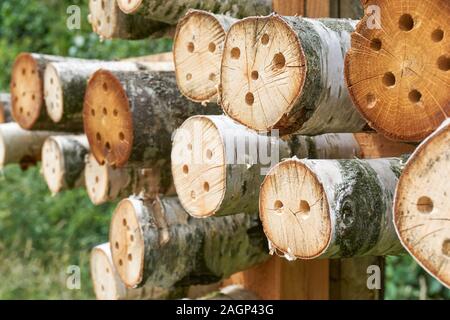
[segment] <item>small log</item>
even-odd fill
[[[151,37],[162,37],[170,33],[170,26],[164,23],[151,20],[139,15],[128,15],[123,13],[119,8],[115,0],[89,0],[89,11],[88,20],[92,27],[93,31],[99,35],[101,39],[121,39],[136,40]]]
[[[357,21],[346,19],[312,19],[297,17],[284,17],[274,14],[267,17],[255,17],[243,19],[232,26],[226,36],[221,71],[221,104],[225,113],[235,120],[255,130],[262,131],[279,130],[281,136],[294,133],[309,135],[315,135],[324,133],[359,132],[363,130],[366,124],[352,104],[343,76],[343,70],[345,53],[350,46],[350,35],[354,30]]]
[[[54,132],[40,131],[28,131],[21,128],[18,124],[12,122],[10,123],[0,124],[0,168],[4,168],[7,164],[20,164],[23,169],[26,169],[28,166],[36,164],[41,158],[41,150],[45,140],[50,136],[55,134]]]
[[[448,178],[450,174],[450,120],[446,120],[436,131],[423,142],[413,154],[405,166],[397,187],[394,204],[394,219],[397,232],[403,245],[421,266],[444,285],[450,288],[450,203],[449,199],[450,185]]]
[[[183,97],[177,89],[174,72],[113,72],[105,70],[98,70],[90,79],[87,87],[83,110],[84,126],[94,155],[99,163],[105,163],[117,167],[122,167],[126,164],[150,168],[161,168],[161,172],[170,174],[171,134],[184,120],[193,115],[202,113],[209,114],[220,114],[218,106],[212,105],[203,108]]]
[[[149,285],[134,289],[127,288],[120,278],[112,262],[111,252],[109,243],[105,243],[97,246],[92,249],[90,257],[90,271],[94,289],[97,300],[138,300],[161,299],[169,299],[180,298],[187,292],[187,288],[176,288],[166,289],[155,287]]]
[[[171,162],[174,182],[180,201],[188,213],[195,217],[221,216],[238,213],[255,213],[258,209],[259,187],[264,178],[264,173],[282,159],[296,156],[300,158],[321,159],[350,159],[356,157],[399,156],[414,150],[414,146],[405,144],[390,142],[376,134],[330,134],[313,137],[295,135],[286,140],[258,134],[224,116],[195,116],[185,121],[174,135]]]
[[[84,97],[88,80],[91,75],[96,71],[100,69],[105,69],[113,71],[128,71],[151,70],[159,71],[161,70],[173,70],[172,65],[164,62],[146,62],[142,63],[136,62],[116,62],[94,61],[86,60],[82,62],[65,62],[49,63],[45,69],[44,78],[44,85],[45,99],[48,115],[52,121],[64,126],[69,132],[83,132],[83,123],[82,114]]]
[[[225,278],[236,272],[247,269],[268,259],[266,241],[260,225],[257,215],[236,215],[222,218],[196,219],[190,218],[180,204],[177,198],[167,198],[151,202],[131,197],[120,202],[113,215],[110,230],[110,239],[113,261],[121,278],[128,287],[134,287],[139,286],[146,282],[166,288],[175,285],[188,285],[213,283]]]
[[[85,171],[85,182],[88,195],[93,204],[97,205],[134,195],[138,195],[143,198],[153,198],[160,194],[171,195],[175,195],[174,187],[170,179],[160,179],[165,176],[160,172],[156,172],[152,169],[130,167],[118,168],[114,168],[106,164],[101,165],[96,160],[94,156],[90,154],[87,161]]]
[[[215,15],[208,12],[196,10],[190,10],[178,23],[174,39],[173,52],[173,56],[175,64],[177,84],[182,94],[192,101],[205,103],[217,101],[217,96],[220,76],[219,76],[224,42],[226,33],[234,22],[238,20],[222,15]]]
[[[85,135],[66,135],[64,136],[52,136],[47,139],[43,145],[42,150],[42,161],[43,175],[48,186],[53,195],[62,191],[79,187],[84,186],[84,176],[85,160],[86,156],[89,152],[89,145]]]
[[[272,0],[253,0],[251,1],[245,0],[167,0],[117,0],[120,9],[125,13],[135,15],[140,15],[150,19],[163,22],[174,26],[187,12],[190,9],[197,9],[207,11],[216,14],[221,14],[237,18],[242,18],[247,16],[262,15],[268,15],[272,10]]]
[[[11,107],[11,95],[8,93],[0,93],[0,123],[3,123],[12,122]]]
[[[444,0],[407,1],[404,6],[395,1],[369,0],[364,2],[366,9],[366,14],[352,35],[351,46],[345,61],[345,76],[352,100],[361,113],[373,128],[393,140],[410,141],[421,141],[434,131],[450,114],[449,92],[450,84],[450,41],[447,33],[450,28],[450,1]],[[375,6],[381,11],[373,13],[368,6]]]
[[[404,251],[395,232],[393,221],[392,205],[395,187],[402,169],[403,163],[401,158],[362,160],[301,160],[294,158],[282,162],[273,168],[266,177],[261,187],[259,207],[261,220],[272,252],[285,256],[288,260],[324,258],[349,258],[365,256],[399,255]]]

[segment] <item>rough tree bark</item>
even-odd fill
[[[18,163],[24,170],[30,165],[36,164],[41,158],[41,149],[44,142],[48,137],[55,133],[44,131],[28,131],[21,128],[18,124],[11,122],[12,123],[0,124],[0,168],[2,168],[8,164]]]
[[[150,168],[161,168],[161,172],[170,175],[170,165],[171,137],[174,130],[188,117],[197,114],[220,114],[219,108],[214,105],[209,105],[203,108],[183,97],[177,89],[175,77],[173,72],[112,72],[104,70],[99,70],[91,78],[87,87],[83,113],[85,129],[94,155],[99,163],[105,163],[117,167],[122,167],[126,164]]]
[[[135,14],[143,16],[149,19],[160,21],[168,24],[175,25],[186,13],[190,9],[196,9],[211,12],[217,14],[221,14],[237,18],[242,18],[247,16],[262,15],[268,15],[272,10],[272,0],[256,0],[252,1],[240,0],[117,0],[118,4],[121,10],[125,13],[135,15]]]
[[[445,0],[433,0],[398,2],[399,1],[369,0],[364,1],[366,9],[373,5],[381,11],[368,10],[352,35],[351,47],[345,60],[345,76],[351,97],[356,106],[372,127],[391,139],[406,141],[421,141],[434,131],[450,114],[450,106],[448,93],[450,88],[450,44],[447,32],[450,27],[450,2]]]
[[[178,23],[174,39],[173,50],[177,83],[182,94],[192,101],[205,103],[210,102],[216,102],[220,77],[219,75],[225,37],[226,33],[234,22],[238,20],[222,15],[215,15],[208,12],[196,10],[190,10]]]
[[[362,160],[299,160],[294,158],[282,162],[273,168],[266,177],[261,187],[260,198],[260,216],[272,252],[283,255],[288,259],[344,258],[367,256],[401,255],[403,249],[395,232],[393,221],[392,206],[395,187],[404,164],[401,158]]]
[[[450,204],[449,200],[450,184],[448,180],[450,173],[450,120],[446,120],[434,133],[423,142],[413,154],[407,163],[397,186],[394,204],[394,219],[397,232],[403,245],[424,269],[446,286],[450,288]]]
[[[142,39],[150,37],[162,37],[171,33],[171,27],[167,24],[151,20],[139,15],[128,15],[123,13],[119,8],[116,1],[110,0],[89,0],[89,11],[88,20],[92,27],[93,31],[99,35],[101,39],[116,39],[114,38],[133,40]]]
[[[283,159],[295,156],[300,158],[321,159],[333,159],[372,158],[380,156],[399,156],[414,150],[414,146],[405,144],[390,142],[375,134],[329,134],[313,137],[294,135],[286,140],[259,134],[233,121],[225,116],[195,116],[185,121],[174,135],[171,162],[175,186],[181,203],[188,213],[195,217],[220,216],[239,213],[255,213],[258,209],[259,187],[268,169]]]
[[[42,150],[42,165],[44,178],[50,190],[54,194],[66,190],[84,186],[84,177],[85,159],[89,151],[89,145],[85,135],[67,135],[63,136],[52,136],[47,139],[43,145]]]
[[[0,93],[0,123],[5,123],[13,121],[12,119],[11,110],[11,95],[8,93]]]
[[[354,132],[362,131],[366,124],[352,104],[344,81],[343,72],[345,53],[350,46],[350,35],[354,30],[357,21],[346,19],[312,19],[297,17],[284,17],[274,14],[267,17],[248,18],[235,23],[230,29],[226,37],[221,70],[221,102],[223,110],[235,120],[253,129],[260,131],[279,130],[281,135],[295,133],[314,135],[325,133]]]
[[[176,198],[157,199],[153,202],[145,202],[137,198],[132,197],[122,201],[115,210],[110,227],[110,239],[113,261],[121,278],[128,287],[134,287],[139,286],[146,282],[157,286],[168,287],[175,285],[181,285],[204,284],[216,282],[234,273],[248,268],[264,261],[268,258],[266,240],[262,231],[257,215],[236,215],[222,218],[196,219],[192,218],[185,212]]]

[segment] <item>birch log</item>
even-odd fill
[[[261,187],[259,206],[260,206],[260,216],[271,251],[283,255],[289,260],[323,258],[349,258],[354,257],[396,255],[403,253],[403,249],[395,232],[392,209],[394,192],[403,165],[402,158],[363,160],[301,160],[294,158],[282,162],[273,168],[266,177]]]
[[[208,12],[196,10],[191,10],[178,22],[174,40],[173,51],[176,70],[176,77],[178,86],[182,94],[192,101],[201,102],[213,102],[217,101],[217,95],[220,77],[219,74],[224,42],[226,33],[233,23],[238,20],[222,15],[215,15]]]
[[[56,133],[44,131],[28,131],[21,128],[18,124],[12,122],[10,123],[0,124],[0,169],[9,164],[20,164],[23,169],[27,168],[30,165],[36,164],[41,158],[41,150],[45,140],[51,135]]]
[[[284,17],[274,14],[267,17],[246,18],[234,24],[230,29],[226,37],[221,68],[221,104],[225,113],[235,120],[255,130],[262,131],[279,130],[281,136],[293,133],[312,135],[325,133],[356,132],[362,131],[366,124],[352,104],[343,78],[344,56],[350,45],[350,35],[354,30],[357,21],[345,19],[312,19],[297,17]]]
[[[50,136],[44,143],[42,149],[42,166],[44,178],[53,195],[62,191],[79,187],[84,186],[84,176],[85,160],[86,156],[89,152],[89,145],[85,135],[67,135],[63,136]]]
[[[166,288],[175,284],[182,285],[204,284],[216,282],[235,273],[265,261],[268,257],[265,237],[260,227],[259,218],[255,215],[237,215],[223,218],[193,219],[185,212],[176,198],[167,198],[150,202],[131,197],[120,202],[113,215],[110,230],[110,239],[113,261],[121,278],[128,287],[134,287],[139,286],[146,282]]]
[[[403,245],[422,267],[447,287],[450,288],[450,203],[449,199],[450,185],[448,178],[450,174],[450,120],[446,120],[436,131],[419,146],[406,165],[397,187],[394,206],[394,217],[396,229]]]
[[[365,0],[366,14],[357,27],[352,36],[351,47],[347,55],[345,65],[345,76],[351,97],[356,106],[372,127],[391,139],[406,141],[421,141],[434,131],[450,114],[450,97],[448,93],[450,88],[450,39],[447,34],[450,27],[450,2],[446,0],[421,0],[397,1]],[[378,12],[373,12],[372,8],[378,8]]]
[[[142,39],[150,37],[160,37],[170,33],[170,26],[166,24],[148,19],[139,15],[128,15],[123,13],[119,8],[115,0],[89,0],[89,13],[88,20],[92,27],[93,31],[99,35],[101,39],[117,39],[115,38],[133,40]]]
[[[99,163],[106,163],[112,166],[122,167],[126,164],[144,167],[161,168],[161,172],[170,174],[170,154],[172,133],[184,120],[193,115],[203,113],[208,114],[220,112],[218,107],[213,105],[202,108],[182,96],[177,89],[174,72],[113,72],[105,70],[98,70],[90,79],[86,92],[83,114],[85,130],[91,146],[92,152]]]
[[[0,93],[0,123],[5,123],[13,121],[12,119],[11,110],[11,95],[8,93]]]
[[[69,132],[83,132],[83,121],[82,117],[83,101],[89,77],[96,71],[100,69],[105,69],[113,71],[127,71],[154,70],[158,71],[173,70],[171,64],[163,62],[146,62],[142,63],[136,62],[112,62],[83,60],[75,62],[60,62],[47,64],[44,75],[44,89],[47,112],[52,121],[64,126]]]
[[[125,13],[134,15],[137,14],[153,20],[160,21],[168,24],[175,25],[186,13],[190,9],[199,9],[217,14],[221,14],[237,18],[242,18],[247,16],[260,15],[268,15],[272,10],[272,1],[270,0],[183,0],[117,0],[120,9]]]
[[[376,134],[330,134],[313,137],[294,135],[286,140],[257,133],[233,121],[225,116],[195,116],[185,121],[174,135],[171,161],[174,183],[181,203],[188,213],[195,217],[220,216],[238,213],[255,213],[258,209],[259,187],[270,167],[276,164],[282,159],[296,156],[300,158],[323,159],[333,159],[370,158],[382,156],[395,156],[414,151],[414,146],[405,144],[390,142]]]

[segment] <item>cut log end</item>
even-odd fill
[[[133,124],[128,99],[126,92],[119,81],[111,72],[104,70],[99,70],[93,75],[88,84],[86,92],[83,110],[83,115],[85,131],[91,146],[91,151],[100,164],[106,163],[110,165],[119,167],[124,165],[130,157],[133,144]]]
[[[282,128],[283,116],[291,110],[304,85],[306,75],[305,56],[298,38],[294,30],[280,17],[276,15],[262,18],[246,18],[232,26],[226,38],[221,70],[222,100],[222,107],[229,116],[241,123],[255,130],[264,131],[274,128]]]
[[[210,119],[200,116],[195,116],[185,121],[176,134],[174,138],[172,153],[172,171],[174,182],[180,201],[187,212],[191,215],[197,217],[205,217],[213,215],[220,206],[226,191],[226,178],[225,147],[217,127]]]
[[[421,145],[413,155],[404,170],[397,188],[394,207],[395,217],[394,219],[397,231],[403,244],[422,266],[448,287],[450,287],[450,236],[449,232],[450,222],[449,184],[447,179],[450,175],[450,151],[448,147],[450,143],[450,122],[439,130],[429,139]]]
[[[114,212],[111,223],[110,232],[110,240],[113,260],[120,277],[127,287],[133,288],[142,282],[145,248],[143,234],[138,219],[138,207],[133,204],[134,200],[126,199],[121,201]]]
[[[45,70],[44,77],[44,94],[47,113],[54,122],[58,122],[62,119],[64,110],[63,97],[63,92],[58,73],[56,69],[52,64],[48,64]]]
[[[95,294],[98,300],[117,300],[121,297],[121,293],[118,291],[122,288],[123,284],[118,281],[119,280],[115,275],[115,270],[113,266],[106,250],[103,250],[102,246],[108,245],[110,244],[104,244],[93,249],[91,253],[90,261],[90,265],[91,273]]]
[[[114,37],[116,32],[115,27],[118,23],[116,21],[120,11],[115,1],[97,0],[89,0],[89,7],[90,11],[89,22],[91,23],[93,31],[102,37],[106,39],[110,39]]]
[[[117,3],[119,7],[124,13],[129,14],[135,13],[138,10],[142,4],[143,0],[117,0]]]
[[[197,102],[210,101],[216,99],[219,82],[219,78],[220,66],[225,36],[225,30],[214,15],[203,11],[190,11],[178,24],[176,34],[174,40],[174,58],[176,69],[176,75],[178,86],[183,95],[192,100]]]
[[[36,61],[30,53],[21,53],[16,59],[13,66],[11,82],[10,86],[12,105],[12,113],[15,120],[23,129],[31,129],[34,124],[39,118],[44,102],[42,91],[43,85],[41,78],[39,74],[38,65]]]
[[[448,97],[450,74],[450,35],[444,31],[449,29],[450,2],[438,0],[412,1],[406,7],[393,0],[381,7],[381,29],[373,26],[373,16],[364,16],[352,37],[352,48],[347,54],[345,70],[346,79],[352,99],[360,111],[375,129],[393,140],[419,141],[431,134],[450,113],[450,101]]]
[[[63,189],[64,185],[64,160],[62,151],[59,146],[59,145],[54,139],[50,137],[44,143],[42,150],[42,165],[44,178],[51,192],[55,194],[59,192]]]
[[[331,224],[329,210],[326,200],[326,195],[321,183],[314,173],[304,164],[298,160],[292,159],[284,162],[273,168],[266,177],[261,187],[260,198],[260,216],[266,235],[276,249],[289,256],[304,259],[312,259],[320,256],[328,247],[331,235]]]
[[[94,156],[90,154],[87,161],[85,169],[85,175],[86,187],[88,195],[93,204],[98,205],[103,203],[108,200],[108,181],[109,179],[107,166],[104,164],[102,165],[98,163]]]

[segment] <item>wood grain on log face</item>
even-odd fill
[[[91,151],[99,163],[106,163],[119,166],[123,165],[128,159],[131,153],[134,138],[133,133],[133,123],[127,94],[119,80],[110,72],[105,70],[98,70],[92,77],[89,82],[86,92],[83,113],[85,128],[91,147]]]
[[[450,289],[450,184],[448,178],[450,174],[450,123],[448,119],[441,127],[419,146],[408,162],[400,179],[396,192],[394,208],[395,213],[395,226],[404,246],[425,269]]]
[[[50,138],[45,141],[43,147],[42,156],[42,160],[43,174],[48,187],[53,194],[57,193],[63,188],[64,182],[64,157],[58,144],[54,139]]]
[[[174,46],[173,50],[176,69],[177,84],[183,95],[196,102],[213,101],[217,99],[217,92],[220,78],[219,74],[226,29],[236,20],[225,16],[217,16],[207,12],[195,10],[191,10],[187,14],[178,24],[174,40]]]
[[[421,141],[436,129],[444,119],[450,115],[450,99],[448,94],[450,86],[450,41],[449,30],[450,3],[446,0],[413,0],[395,1],[369,0],[365,5],[377,5],[381,9],[380,16],[381,29],[374,26],[374,16],[366,15],[361,21],[352,37],[352,47],[347,56],[345,72],[347,83],[352,99],[362,114],[369,122],[371,126],[391,139],[407,141]]]
[[[47,112],[49,116],[54,122],[58,122],[62,119],[64,110],[63,90],[60,81],[58,73],[54,66],[50,64],[45,68],[44,79],[44,95],[47,108]]]
[[[25,129],[30,129],[38,119],[44,106],[43,85],[38,64],[31,54],[25,53],[21,53],[16,59],[13,66],[11,82],[12,106],[12,111],[14,119]]]

